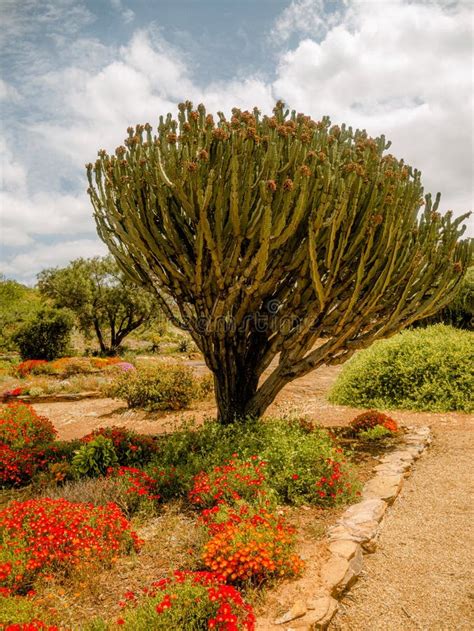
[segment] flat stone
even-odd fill
[[[378,498],[384,500],[390,504],[392,503],[399,492],[402,484],[403,477],[401,474],[395,475],[380,474],[380,473],[367,483],[364,487],[362,494],[362,498],[369,499]]]
[[[293,605],[290,610],[275,620],[274,624],[281,625],[279,624],[284,624],[293,620],[301,617],[305,615],[307,611],[306,604],[301,600],[297,600]]]
[[[372,521],[380,521],[382,518],[386,510],[386,503],[380,499],[375,498],[373,499],[367,499],[352,505],[347,509],[345,511],[342,516],[341,521],[345,521],[347,519],[354,523],[362,523]]]
[[[332,556],[329,560],[323,567],[321,571],[321,578],[323,582],[328,588],[332,596],[336,597],[346,591],[349,587],[355,583],[362,569],[363,562],[362,551],[359,546],[354,556],[349,560],[337,555]]]
[[[331,542],[328,547],[329,547],[330,552],[334,555],[340,556],[349,561],[356,553],[359,546],[357,542],[347,539],[342,539]]]
[[[328,595],[315,599],[313,603],[314,605],[313,609],[307,613],[307,615],[291,627],[300,631],[312,631],[316,629],[326,629],[335,613],[338,607],[338,601]]]

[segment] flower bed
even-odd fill
[[[140,548],[140,541],[118,507],[112,503],[105,506],[96,507],[91,504],[69,502],[61,499],[42,498],[23,502],[14,501],[6,508],[0,511],[0,587],[8,590],[12,593],[25,593],[32,588],[37,579],[45,576],[50,572],[70,573],[74,570],[113,562],[119,554]]]
[[[52,443],[58,433],[48,419],[38,416],[31,406],[21,402],[15,402],[0,406],[0,486],[17,486],[27,483],[36,471],[41,470],[47,464],[45,458],[45,448]]]
[[[145,589],[141,596],[127,591],[121,604],[124,608],[123,613],[115,622],[129,631],[147,631],[151,629],[158,631],[169,631],[173,629],[215,629],[221,631],[252,631],[255,627],[255,616],[251,606],[245,602],[240,593],[233,587],[226,584],[223,576],[210,572],[184,572],[176,571],[173,576],[153,583],[150,589]]]

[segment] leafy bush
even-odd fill
[[[152,584],[151,588],[146,590],[143,599],[132,592],[126,592],[123,603],[125,608],[117,623],[129,631],[148,631],[152,629],[156,631],[185,630],[215,629],[222,631],[231,631],[242,630],[253,631],[255,627],[255,616],[251,606],[246,604],[239,592],[233,587],[225,584],[223,577],[211,572],[182,572],[176,571],[171,579],[163,579]]]
[[[41,618],[46,617],[48,612],[43,613],[42,609],[36,599],[22,596],[0,595],[0,628],[4,631],[59,631],[59,627],[43,622]]]
[[[45,450],[55,438],[57,433],[51,422],[44,417],[40,417],[30,406],[22,402],[15,402],[0,406],[0,486],[18,486],[28,483],[35,472],[46,467],[47,459]]]
[[[442,325],[437,325],[422,329],[407,330],[387,340],[376,342],[369,348],[359,353],[345,365],[329,396],[331,402],[351,406],[434,411],[461,411],[470,412],[474,410],[474,333]]]
[[[0,443],[6,444],[15,449],[21,449],[25,447],[33,447],[42,446],[49,443],[55,439],[57,432],[52,424],[47,418],[39,416],[32,407],[22,402],[14,402],[0,406]]]
[[[233,458],[221,466],[214,467],[209,473],[203,471],[194,476],[192,488],[189,493],[190,502],[202,508],[209,508],[220,502],[235,502],[240,500],[255,501],[264,496],[268,496],[268,488],[265,483],[265,476],[264,471],[265,463],[259,461],[255,455],[251,460],[243,461],[235,454]]]
[[[33,317],[42,307],[41,297],[38,291],[12,280],[8,280],[0,273],[0,348],[4,351],[10,351],[15,350],[15,345],[12,338],[21,326]]]
[[[126,372],[118,376],[109,391],[110,396],[125,399],[129,407],[147,407],[164,410],[177,410],[185,408],[190,404],[196,391],[197,382],[193,375],[192,370],[187,366],[166,364],[160,367],[156,366],[152,368],[141,368],[132,372]]]
[[[66,310],[44,309],[37,314],[34,319],[22,326],[18,331],[13,338],[19,349],[22,359],[37,359],[52,360],[63,355],[67,352],[70,342],[70,337],[73,326],[73,318]]]
[[[89,443],[97,437],[102,436],[112,441],[119,465],[145,465],[158,450],[158,439],[155,437],[144,435],[123,427],[111,426],[113,427],[101,427],[81,438],[82,443]]]
[[[34,359],[30,359],[22,362],[16,366],[16,370],[17,374],[21,377],[25,377],[31,373],[35,374],[39,374],[42,366],[48,364],[47,360],[41,359],[36,360]]]
[[[202,427],[193,430],[185,429],[163,437],[160,451],[147,468],[148,472],[158,480],[158,493],[166,498],[178,495],[186,496],[193,484],[193,477],[203,471],[209,472],[218,464],[223,464],[237,452],[242,460],[249,459],[257,453],[260,460],[265,462],[266,480],[280,502],[296,504],[306,503],[329,504],[350,500],[358,490],[358,485],[341,450],[337,448],[326,430],[318,429],[310,431],[298,422],[291,422],[286,419],[251,420],[226,426],[208,420]]]
[[[70,573],[77,569],[111,563],[118,554],[128,552],[139,547],[140,541],[118,507],[114,503],[97,507],[83,503],[72,503],[62,499],[40,498],[23,502],[13,501],[4,509],[0,511],[0,586],[13,593],[24,593],[30,589],[38,578],[52,572]]]
[[[389,433],[398,431],[397,423],[389,416],[375,410],[368,410],[370,411],[364,412],[353,419],[350,424],[350,427],[358,433],[373,429],[378,426],[385,428]]]
[[[86,478],[79,480],[68,481],[58,486],[50,486],[44,490],[43,495],[55,499],[64,499],[70,502],[84,502],[96,505],[106,505],[112,502],[116,504],[128,518],[139,512],[149,515],[154,514],[159,496],[156,492],[156,482],[141,470],[128,467],[122,467],[109,471],[107,475],[96,478]]]
[[[72,459],[72,470],[76,477],[105,475],[110,467],[114,467],[118,464],[118,460],[112,440],[99,435],[89,442],[81,446]]]
[[[388,437],[392,435],[392,432],[383,425],[377,425],[373,427],[363,431],[359,432],[358,437],[363,440],[370,441],[378,441]]]

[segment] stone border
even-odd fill
[[[90,392],[74,393],[67,393],[47,394],[34,396],[28,395],[17,395],[19,396],[3,395],[0,398],[0,402],[7,403],[17,401],[22,401],[26,403],[42,403],[70,401],[79,401],[89,399],[105,398],[102,392],[96,391],[88,391]]]
[[[282,625],[291,622],[291,626],[284,627],[285,631],[309,631],[326,629],[338,608],[338,602],[357,580],[363,568],[363,553],[375,552],[380,529],[386,509],[392,504],[402,488],[404,478],[408,476],[414,462],[432,441],[431,429],[427,426],[417,427],[409,426],[403,438],[405,446],[380,458],[380,464],[374,467],[375,476],[363,486],[361,501],[348,507],[336,524],[328,529],[329,550],[330,556],[321,569],[320,575],[323,586],[310,600],[296,602],[290,610],[276,620],[273,624]]]

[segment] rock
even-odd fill
[[[323,582],[328,588],[332,596],[338,596],[348,589],[351,585],[355,583],[362,569],[363,561],[361,548],[359,546],[354,556],[349,560],[337,555],[332,556],[329,560],[323,567],[321,571],[321,578]]]
[[[328,547],[329,547],[330,552],[334,555],[340,556],[349,561],[356,553],[359,546],[357,542],[347,539],[342,539],[331,542]],[[308,604],[308,609],[312,608]]]
[[[347,509],[345,511],[340,521],[342,523],[348,520],[354,523],[362,523],[372,521],[380,521],[382,518],[386,510],[386,503],[380,499],[375,498],[373,499],[367,499],[352,505]]]
[[[333,598],[326,595],[314,599],[313,603],[314,607],[305,617],[291,627],[300,631],[311,631],[317,629],[326,629],[335,613],[339,603]]]
[[[274,624],[284,624],[293,620],[300,617],[304,616],[307,611],[307,608],[305,604],[302,600],[297,600],[293,605],[290,610],[275,620]]]
[[[403,478],[401,474],[392,475],[382,474],[379,473],[376,477],[369,481],[365,486],[362,493],[362,498],[369,499],[378,498],[384,500],[390,504],[394,501],[400,490]]]

